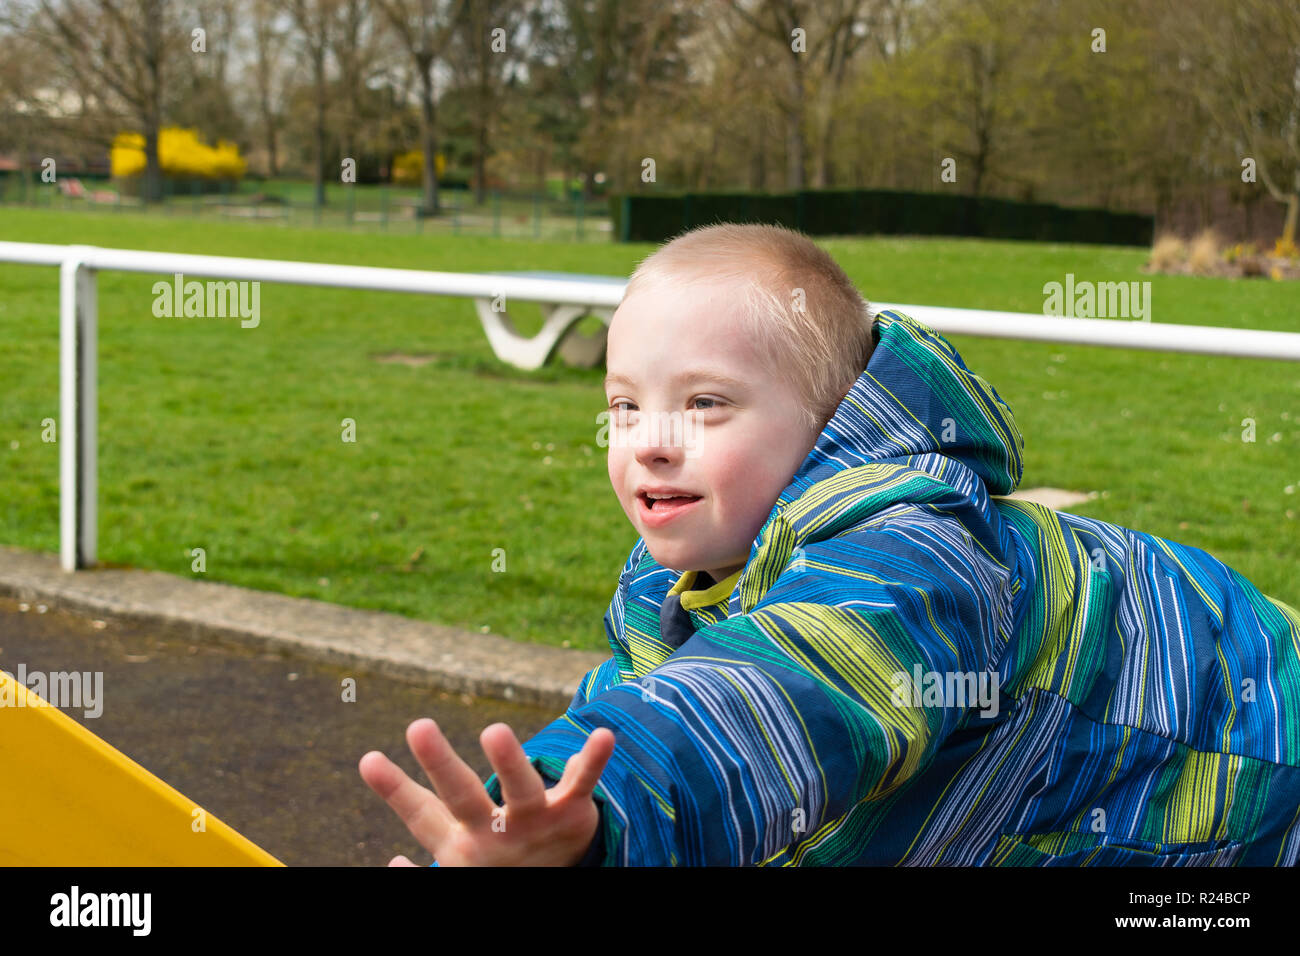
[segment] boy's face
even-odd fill
[[[621,506],[659,564],[677,570],[704,570],[718,581],[744,566],[755,538],[776,501],[819,437],[802,419],[796,394],[771,374],[743,334],[735,312],[738,297],[732,284],[696,282],[672,283],[624,299],[612,318],[608,336],[606,394],[610,405],[608,470]],[[646,488],[682,492],[693,500],[650,502],[643,493]]]

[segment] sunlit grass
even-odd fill
[[[596,440],[604,371],[555,368],[527,374],[495,360],[468,300],[262,284],[260,326],[244,330],[237,319],[159,319],[151,313],[153,276],[107,273],[99,276],[99,554],[101,561],[191,575],[191,548],[206,550],[206,579],[384,610],[533,641],[603,650],[602,618],[636,533],[616,502]],[[1025,484],[1106,492],[1077,511],[1207,549],[1279,599],[1299,606],[1300,364],[1032,343],[954,336],[952,342],[1013,408],[1026,440]],[[1154,321],[1300,331],[1296,287],[1280,282],[1141,275],[1143,249],[891,238],[826,240],[825,244],[871,300],[1039,312],[1046,281],[1151,280]],[[627,276],[652,246],[401,235],[374,235],[112,214],[67,213],[0,209],[0,239],[462,271],[551,270]],[[58,452],[41,440],[41,420],[58,417],[58,274],[52,269],[0,264],[0,542],[50,552],[58,550]],[[385,352],[430,353],[435,360],[418,367],[374,361]],[[541,322],[535,308],[518,312],[526,330]],[[340,440],[346,418],[356,421],[356,443]],[[1246,417],[1255,420],[1256,442],[1241,441]],[[504,549],[506,572],[493,572],[495,549]]]

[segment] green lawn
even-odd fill
[[[602,617],[635,534],[612,493],[596,437],[603,371],[560,368],[525,374],[495,360],[467,300],[262,284],[260,327],[242,330],[237,319],[159,319],[152,314],[154,276],[100,275],[100,561],[191,575],[190,548],[205,548],[208,579],[399,613],[532,641],[603,650]],[[1078,511],[1207,549],[1281,600],[1300,607],[1300,453],[1300,364],[951,337],[957,348],[1012,406],[1026,438],[1026,483],[1106,492]],[[1300,331],[1297,287],[1283,283],[1144,276],[1143,250],[954,240],[842,239],[824,243],[870,299],[1040,312],[1047,281],[1151,279],[1154,321]],[[627,275],[652,247],[413,235],[367,235],[106,213],[67,213],[0,207],[0,238],[458,271],[541,269]],[[52,552],[58,550],[58,451],[41,440],[41,420],[58,416],[57,271],[0,264],[0,543]],[[421,367],[378,363],[370,356],[391,351],[437,354],[437,361]],[[356,443],[341,441],[342,419],[356,420]],[[1257,442],[1240,440],[1245,417],[1256,420]],[[506,572],[491,570],[497,548],[505,549]]]

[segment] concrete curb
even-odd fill
[[[443,689],[565,711],[585,673],[607,659],[608,655],[516,642],[499,636],[474,633],[383,612],[370,611],[212,582],[190,580],[156,571],[96,568],[67,574],[53,555],[0,546],[0,595],[155,628],[167,635],[275,649]]]

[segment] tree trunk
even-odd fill
[[[787,190],[797,190],[804,188],[804,169],[805,155],[803,133],[804,106],[802,96],[802,83],[799,75],[800,69],[796,64],[795,71],[796,76],[791,85],[794,98],[792,106],[786,117],[787,165]]]
[[[815,172],[814,187],[821,189],[828,188],[831,184],[832,179],[831,166],[831,156],[835,122],[833,105],[829,111],[822,135],[819,154]]]
[[[433,62],[432,56],[420,57],[418,63],[421,87],[421,136],[423,153],[424,193],[421,214],[426,217],[434,217],[440,215],[439,196],[435,162],[438,140],[436,126],[436,106],[434,102],[432,70]]]
[[[278,175],[277,132],[275,122],[268,108],[265,112],[265,135],[268,158],[268,168],[269,176],[273,178]]]
[[[145,121],[145,144],[146,170],[142,197],[147,204],[162,200],[162,177],[158,152],[159,124],[156,116],[148,116]]]
[[[158,143],[161,124],[162,54],[161,25],[162,11],[160,3],[152,2],[143,7],[145,14],[144,36],[145,56],[144,125],[146,165],[145,190],[146,202],[160,201],[163,195],[163,181],[158,152]]]
[[[317,88],[314,142],[315,161],[314,166],[314,183],[315,203],[319,208],[325,205],[324,167],[325,149],[325,111],[323,83]]]
[[[972,194],[977,197],[982,194],[983,183],[989,162],[991,135],[985,126],[977,131],[977,152],[974,158],[974,175],[972,187]]]
[[[711,188],[714,171],[717,167],[717,158],[719,143],[718,127],[714,125],[712,129],[712,135],[708,161],[704,165],[700,186],[701,191],[706,191]]]
[[[486,173],[487,125],[486,116],[479,122],[475,164],[476,194],[476,204],[481,205],[485,202],[486,190],[485,177]]]

